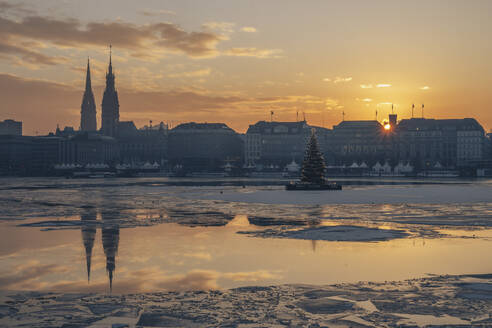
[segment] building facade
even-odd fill
[[[150,163],[157,163],[161,166],[167,162],[168,144],[168,126],[162,122],[158,125],[154,127],[148,126],[138,130],[132,121],[126,121],[124,122],[120,122],[118,130],[118,140],[120,152],[120,161],[127,164]]]
[[[455,168],[474,165],[483,159],[484,155],[484,149],[485,135],[483,127],[474,119],[470,118],[458,119],[434,119],[414,118],[400,121],[396,129],[397,141],[397,149],[395,150],[398,160],[412,162],[414,166],[417,170],[425,170],[434,166],[438,163],[444,167],[449,168]]]
[[[72,157],[68,157],[62,162],[67,163],[84,165],[87,164],[97,164],[101,163],[106,164],[113,164],[118,162],[120,154],[117,140],[114,138],[92,133],[83,133],[72,137],[68,141],[68,149],[66,152],[67,156],[74,156]]]
[[[393,133],[390,129],[386,130],[377,120],[369,120],[367,121],[344,121],[333,127],[331,135],[327,140],[328,146],[328,152],[333,158],[336,165],[349,164],[353,162],[364,162],[369,163],[381,161],[382,163],[392,157]]]
[[[27,174],[31,160],[32,146],[32,137],[27,136],[7,135],[0,135],[0,172],[3,174]]]
[[[38,137],[33,137],[32,142],[30,169],[31,174],[36,175],[49,175],[53,173],[54,165],[62,162],[63,158],[68,157],[67,150],[67,139],[65,138],[54,136],[42,136]]]
[[[54,165],[61,162],[67,155],[66,139],[52,135],[35,137],[31,136],[11,136],[0,136],[0,172],[6,174],[30,175],[34,176],[45,175],[50,175],[53,171]]]
[[[481,127],[475,126],[470,126],[470,131],[469,129],[457,131],[457,164],[459,167],[468,166],[472,166],[477,163],[483,160],[486,152],[486,142],[487,140]]]
[[[20,121],[16,121],[11,119],[7,119],[5,120],[0,122],[0,135],[7,135],[22,136],[22,122]]]
[[[316,133],[319,146],[325,157],[330,157],[328,146],[328,141],[331,135],[331,130],[325,128],[309,125],[306,121],[290,122],[273,122],[260,121],[250,126],[245,135],[245,166],[249,168],[264,169],[273,168],[276,170],[282,170],[289,164],[296,163],[301,164],[304,158],[306,144],[309,139],[312,130],[314,129]]]
[[[305,146],[311,132],[311,128],[305,121],[295,122],[272,122],[260,121],[248,127],[246,134],[245,151],[245,165],[249,167],[255,166],[266,167],[277,167],[282,168],[293,161],[301,163],[303,159],[305,150]]]
[[[224,167],[227,163],[239,168],[242,164],[243,150],[244,146],[241,137],[233,130],[223,123],[198,123],[192,122],[190,123],[181,124],[169,131],[168,141],[169,161],[172,166],[180,166],[184,170],[189,172],[202,171],[222,171]]]

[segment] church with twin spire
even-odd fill
[[[109,64],[106,76],[106,84],[102,101],[101,126],[100,132],[106,136],[113,137],[117,137],[118,133],[119,117],[119,107],[118,94],[115,85],[115,77],[112,66],[112,62],[111,45],[110,48]],[[97,131],[96,107],[91,85],[90,64],[88,59],[87,68],[86,85],[81,107],[81,117],[80,130],[86,132],[93,132]]]

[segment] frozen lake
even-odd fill
[[[471,182],[458,180],[350,180],[342,192],[287,192],[271,181],[251,180],[182,180],[141,178],[137,179],[84,180],[47,179],[0,179],[0,194],[0,290],[56,291],[61,292],[109,292],[111,280],[113,293],[127,293],[184,290],[223,289],[244,286],[265,286],[285,284],[324,284],[398,280],[424,277],[434,274],[476,274],[492,272],[490,253],[492,246],[492,181],[484,180]]]

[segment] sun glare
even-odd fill
[[[387,122],[384,126],[385,131],[386,130],[390,130],[391,129],[391,125],[388,123]]]

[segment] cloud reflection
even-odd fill
[[[36,260],[22,265],[15,266],[11,272],[0,276],[0,289],[3,290],[30,289],[38,289],[35,287],[41,286],[40,278],[53,274],[65,273],[70,271],[69,267],[55,264],[42,264]]]
[[[194,270],[181,274],[171,274],[157,267],[128,272],[122,272],[113,288],[113,292],[120,293],[131,293],[165,291],[193,291],[221,289],[217,280],[222,279],[244,282],[255,282],[280,278],[279,274],[264,270],[245,272],[231,272],[223,273],[213,270]],[[13,272],[0,276],[0,289],[5,290],[37,290],[63,292],[84,292],[107,293],[108,287],[106,279],[99,278],[89,284],[83,279],[73,281],[65,280],[60,280],[52,284],[42,279],[50,275],[70,272],[70,267],[55,264],[43,265],[37,262],[15,268]]]
[[[75,268],[66,264],[42,264],[38,260],[14,267],[11,271],[0,275],[0,288],[4,290],[35,290],[69,292],[93,292],[104,293],[108,292],[127,293],[147,292],[159,290],[172,291],[203,290],[220,289],[220,280],[240,282],[254,282],[280,279],[278,273],[265,270],[230,272],[220,272],[215,270],[193,269],[183,273],[170,272],[161,266],[148,267],[144,269],[130,270],[127,266],[117,270],[118,251],[120,240],[120,229],[119,220],[121,212],[113,210],[104,210],[100,213],[95,209],[86,209],[80,216],[81,224],[81,244],[85,258],[85,267],[87,271],[87,280],[78,278],[72,279],[71,273],[81,270],[82,265]],[[97,229],[101,229],[101,237],[100,241],[104,252],[105,266],[99,260],[96,266],[92,264],[94,248],[97,240]],[[179,254],[180,258],[191,258],[204,261],[212,261],[212,254],[206,250],[199,251],[186,251]],[[245,215],[238,215],[230,222],[232,227],[242,227],[249,224]],[[91,274],[91,270],[102,271],[104,266],[107,276]]]

